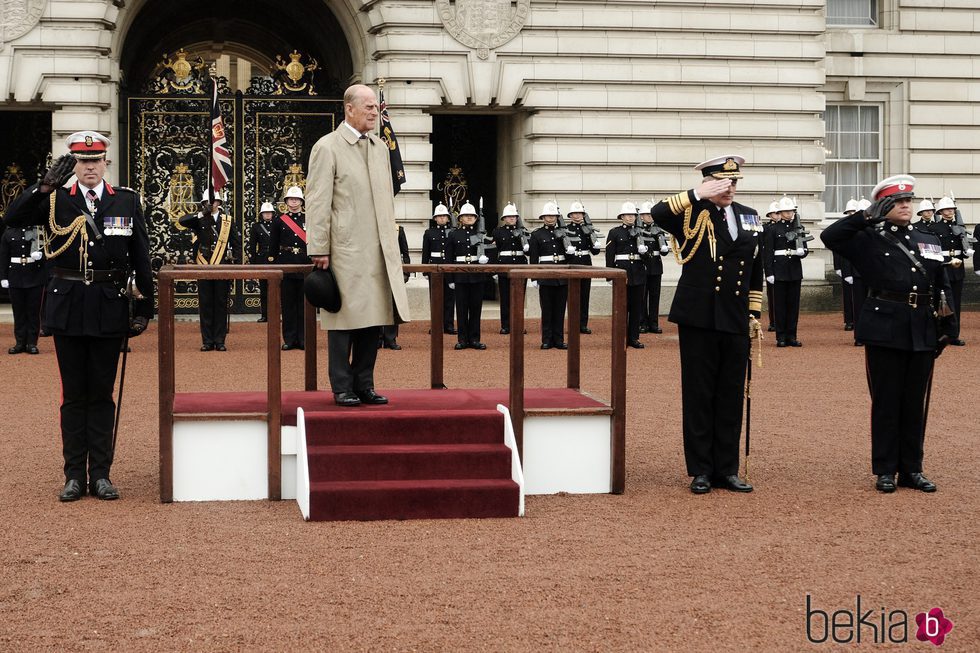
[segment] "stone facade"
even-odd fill
[[[580,199],[605,232],[622,201],[664,197],[698,182],[691,165],[712,155],[733,151],[747,156],[746,178],[739,187],[739,200],[762,210],[783,192],[797,198],[816,235],[824,218],[824,104],[873,101],[884,109],[884,175],[907,171],[919,178],[922,191],[937,197],[952,187],[970,224],[980,207],[980,190],[975,180],[980,167],[980,22],[976,0],[880,0],[881,20],[878,28],[828,28],[822,0],[707,0],[700,2],[645,0],[307,0],[325,3],[335,15],[349,43],[356,79],[370,82],[382,76],[406,164],[407,182],[395,203],[414,249],[419,246],[430,210],[433,113],[498,113],[498,197],[513,198],[532,219],[542,203],[556,197],[563,206]],[[92,127],[111,135],[118,129],[120,54],[128,30],[147,0],[119,3],[102,0],[23,0],[2,5],[23,7],[0,34],[0,109],[51,107],[54,151],[69,132]],[[807,260],[807,283],[822,285],[830,257],[821,251]],[[671,262],[665,279],[677,278]]]

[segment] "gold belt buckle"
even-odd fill
[[[28,262],[28,257],[26,257],[22,256],[21,258],[20,256],[20,264],[22,265],[26,265]]]
[[[908,303],[912,308],[917,308],[918,294],[915,292],[909,292]]]

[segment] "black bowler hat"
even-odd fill
[[[304,280],[304,293],[308,301],[313,305],[333,313],[339,312],[342,304],[340,292],[335,278],[331,269],[315,268]]]

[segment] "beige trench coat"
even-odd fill
[[[310,256],[328,255],[341,294],[342,308],[338,313],[326,313],[325,325],[328,330],[348,330],[409,321],[409,312],[398,243],[388,149],[374,133],[362,140],[342,122],[335,131],[321,138],[312,148],[306,189],[307,251]]]

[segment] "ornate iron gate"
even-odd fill
[[[157,78],[153,94],[126,96],[122,130],[126,138],[122,179],[143,195],[154,265],[189,262],[192,248],[191,234],[176,224],[178,218],[197,209],[205,186],[210,144],[210,100],[201,85],[191,80],[181,87],[168,80]],[[234,162],[234,175],[226,206],[242,231],[242,250],[234,253],[237,261],[245,261],[251,224],[257,219],[259,206],[267,200],[279,205],[285,188],[293,184],[304,186],[310,152],[317,139],[333,130],[343,118],[343,100],[311,97],[308,88],[303,96],[268,78],[255,78],[246,92],[229,93],[219,77],[219,101]],[[258,283],[238,281],[231,294],[232,312],[258,312]],[[177,312],[195,312],[198,307],[195,282],[179,283],[174,297]]]

